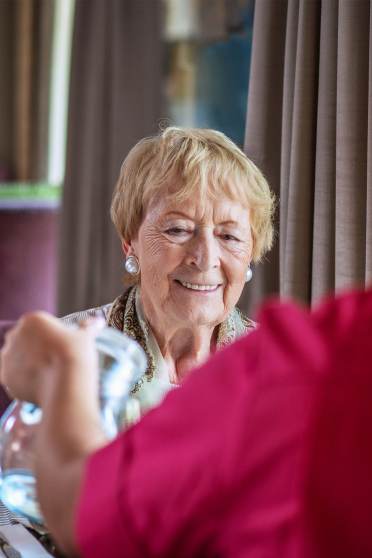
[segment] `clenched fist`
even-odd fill
[[[97,375],[97,357],[94,342],[94,327],[86,327],[79,329],[69,329],[56,318],[44,312],[37,312],[24,315],[10,331],[6,334],[4,347],[0,353],[0,379],[13,397],[35,403],[40,404],[46,390],[60,381],[60,376],[64,374],[75,374],[93,376]]]

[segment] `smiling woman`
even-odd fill
[[[127,254],[137,254],[141,269],[141,298],[144,312],[159,343],[161,352],[167,355],[169,342],[174,346],[185,343],[187,339],[197,347],[198,354],[188,354],[187,369],[192,363],[192,358],[198,364],[198,356],[207,356],[215,344],[216,327],[226,319],[240,296],[245,279],[245,275],[251,259],[252,243],[249,221],[249,210],[223,196],[219,201],[206,197],[203,203],[193,198],[185,202],[180,212],[178,203],[166,197],[153,202],[148,209],[135,239],[129,243],[124,241],[124,248]],[[175,375],[183,375],[184,367],[179,360]]]
[[[251,277],[250,262],[259,260],[272,245],[273,231],[272,225],[273,197],[264,176],[236,145],[223,134],[214,130],[170,128],[156,136],[144,139],[134,146],[123,163],[113,198],[111,216],[120,236],[126,260],[127,282],[131,286],[111,304],[66,316],[64,320],[70,324],[88,316],[103,315],[108,323],[138,340],[148,355],[148,369],[133,394],[142,412],[159,402],[167,391],[180,383],[190,370],[205,361],[210,354],[253,329],[256,325],[235,307],[244,285]]]

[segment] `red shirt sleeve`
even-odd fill
[[[261,316],[259,329],[213,357],[190,377],[180,389],[170,393],[162,405],[145,416],[141,422],[91,457],[88,461],[77,514],[77,537],[82,556],[91,558],[107,556],[132,558],[210,556],[246,557],[281,556],[288,558],[302,556],[301,546],[305,540],[302,528],[302,503],[310,423],[316,398],[324,378],[333,371],[341,348],[356,350],[356,345],[345,343],[359,315],[353,298],[341,304],[331,304],[313,316],[290,305],[272,305]]]
[[[125,548],[125,558],[143,558],[147,556],[194,556],[215,531],[216,517],[221,504],[221,492],[227,483],[222,440],[228,439],[232,415],[236,412],[237,400],[243,397],[245,408],[249,403],[249,393],[255,381],[256,358],[255,333],[235,345],[233,350],[221,351],[191,376],[181,388],[169,394],[164,404],[150,412],[135,426],[90,458],[87,464],[77,517],[77,536],[82,555],[87,557],[122,556]],[[247,342],[251,348],[247,353]],[[249,367],[252,373],[246,374]]]

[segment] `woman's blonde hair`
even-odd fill
[[[168,127],[158,135],[142,139],[131,150],[122,165],[113,196],[111,208],[111,218],[122,240],[128,241],[135,238],[149,203],[157,194],[166,195],[181,202],[193,196],[202,201],[206,195],[219,200],[224,194],[234,201],[238,201],[249,208],[253,245],[253,261],[258,262],[271,247],[273,240],[273,223],[274,197],[265,178],[261,172],[233,142],[220,132],[208,129]]]

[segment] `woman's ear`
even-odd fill
[[[133,249],[131,241],[129,241],[123,240],[121,246],[122,244],[122,249],[125,256],[126,257],[130,256],[128,255],[133,255]]]
[[[249,265],[251,265],[251,263],[255,263],[253,261],[253,257],[255,249],[255,242],[256,242],[254,237],[251,231],[251,243],[250,250],[249,261]]]

